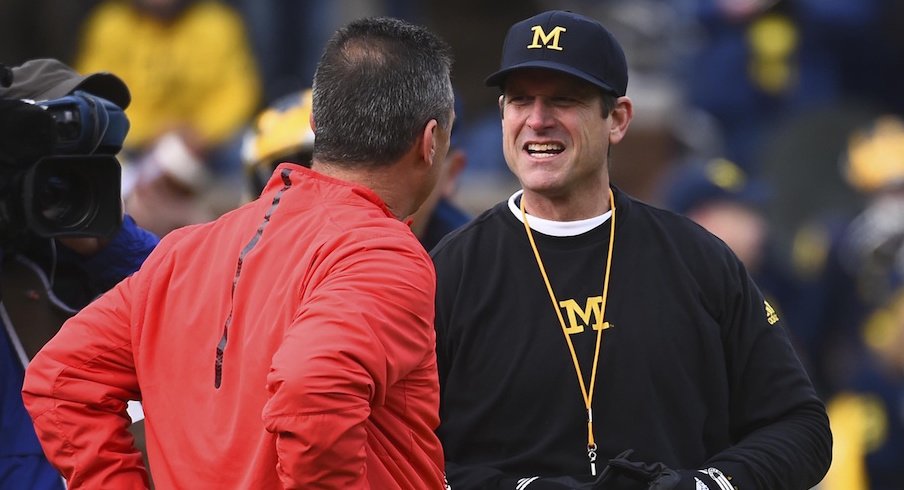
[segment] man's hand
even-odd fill
[[[647,490],[738,490],[730,483],[728,478],[715,468],[709,468],[705,470],[673,470],[661,462],[647,463],[628,460],[627,455],[620,456],[609,461],[607,469],[623,475],[648,484]]]
[[[101,250],[106,245],[107,241],[96,237],[82,237],[78,238],[69,237],[65,238],[56,238],[63,245],[77,253],[83,256],[90,256],[95,254]]]
[[[586,479],[580,480],[570,476],[552,477],[529,477],[518,479],[513,488],[517,490],[605,490],[607,487],[606,483],[615,472],[610,466],[606,466],[598,476],[591,480]],[[615,459],[609,461],[620,460],[627,461],[627,458],[634,450],[626,450],[618,455]]]

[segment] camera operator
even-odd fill
[[[21,398],[24,368],[35,353],[55,334],[64,320],[138,268],[157,243],[157,237],[138,227],[130,217],[123,215],[120,193],[120,169],[115,157],[129,128],[123,110],[130,104],[130,93],[123,81],[111,73],[80,74],[55,59],[35,59],[10,69],[0,64],[0,435],[0,489],[62,489],[66,487],[59,473],[47,462]]]

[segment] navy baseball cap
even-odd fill
[[[765,181],[749,177],[743,170],[732,161],[722,158],[716,158],[703,162],[695,162],[676,168],[666,180],[667,184],[664,193],[666,207],[678,213],[685,214],[694,209],[711,202],[724,201],[739,203],[754,208],[761,208],[766,205],[771,193]]]
[[[627,63],[623,50],[612,34],[599,22],[591,18],[568,11],[550,10],[516,23],[509,29],[504,42],[500,69],[486,78],[485,85],[502,87],[507,76],[514,70],[525,68],[540,68],[558,71],[577,77],[617,96],[625,96],[628,79]]]

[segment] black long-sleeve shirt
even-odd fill
[[[611,220],[575,237],[533,234],[588,384],[596,339],[595,325],[606,321],[615,326],[604,330],[592,409],[600,466],[625,449],[635,449],[631,459],[662,462],[675,469],[719,468],[741,489],[807,489],[820,482],[831,460],[831,436],[825,410],[793,349],[781,321],[766,302],[740,262],[724,243],[684,217],[643,204],[616,190],[616,231],[605,319],[599,317]],[[569,351],[523,226],[510,204],[504,201],[445,239],[432,252],[438,276],[436,322],[441,391],[441,425],[438,431],[444,445],[452,489],[495,488],[511,477],[589,475],[586,410]]]

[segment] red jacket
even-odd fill
[[[141,399],[144,406],[149,459],[157,488],[240,488],[427,489],[443,487],[443,453],[434,431],[438,424],[438,390],[433,331],[435,276],[430,258],[407,226],[398,220],[372,191],[285,163],[278,168],[259,199],[211,223],[179,229],[165,237],[140,270],[72,318],[28,366],[23,395],[46,453],[74,488],[141,488],[145,481],[140,459],[127,430],[126,400]]]

